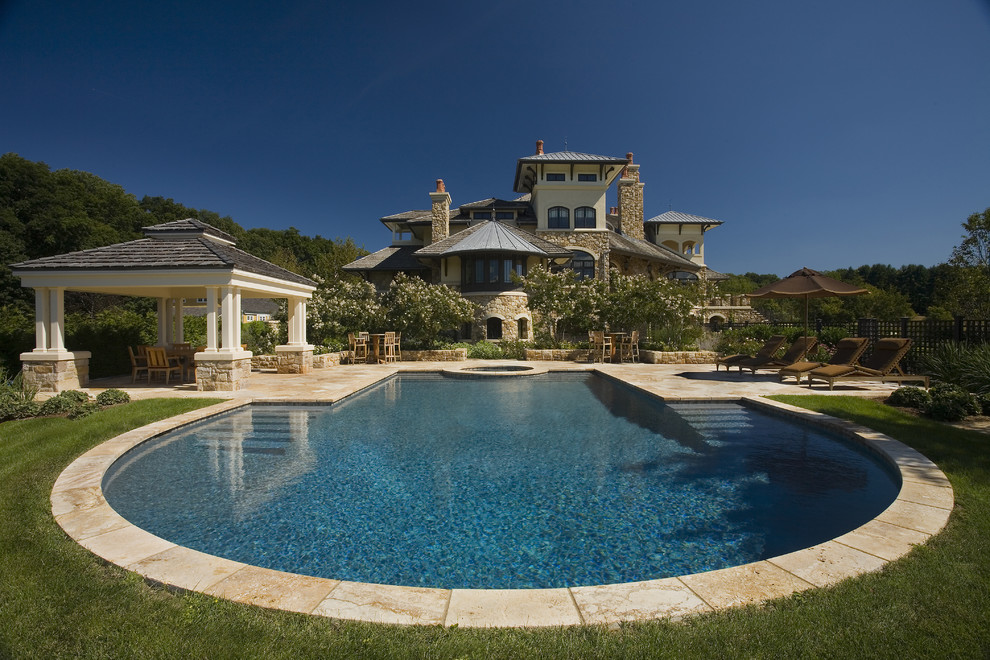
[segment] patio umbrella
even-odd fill
[[[867,294],[869,291],[824,275],[814,270],[805,267],[778,281],[764,286],[749,294],[749,298],[803,298],[805,302],[805,336],[808,336],[808,302],[810,298],[832,297]]]

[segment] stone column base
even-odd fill
[[[35,387],[41,392],[58,392],[71,389],[79,389],[88,385],[90,351],[46,351],[44,352],[27,352],[20,355],[22,363],[24,384],[30,387]]]
[[[251,372],[251,360],[252,354],[249,350],[235,352],[197,352],[194,357],[196,368],[197,391],[234,391],[245,389]]]
[[[307,374],[313,372],[313,353],[314,347],[311,345],[303,345],[299,346],[289,345],[280,345],[275,347],[277,359],[277,373],[284,374]]]

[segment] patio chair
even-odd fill
[[[395,332],[385,332],[384,334],[380,356],[380,361],[387,363],[396,361],[396,354],[395,349],[396,347]]]
[[[835,351],[827,363],[806,361],[796,362],[780,369],[778,373],[780,382],[783,382],[786,377],[791,376],[795,377],[798,385],[800,383],[802,376],[822,367],[833,366],[847,366],[855,364],[867,347],[869,342],[868,338],[844,338],[837,343]]]
[[[150,374],[148,370],[147,355],[135,355],[134,351],[129,345],[127,348],[132,368],[132,383],[136,383],[137,376],[143,371],[150,381]]]
[[[368,342],[367,337],[363,338],[349,331],[348,336],[350,359],[352,364],[356,363],[357,359],[360,358],[367,362],[368,354]]]
[[[775,335],[770,337],[754,356],[746,354],[734,354],[716,358],[716,372],[721,365],[725,365],[728,372],[730,367],[735,365],[745,359],[770,359],[785,342],[787,338],[783,335]]]
[[[619,349],[620,362],[628,359],[635,364],[639,359],[639,331],[637,330],[627,335],[623,336],[620,342]]]
[[[777,369],[791,365],[805,357],[807,353],[817,345],[818,341],[816,337],[812,337],[802,336],[795,340],[783,355],[779,358],[770,357],[768,360],[758,361],[754,358],[750,360],[742,360],[736,363],[741,372],[744,368],[750,370],[754,375],[758,369]]]
[[[898,364],[910,349],[912,342],[911,338],[883,338],[876,343],[872,355],[860,363],[849,365],[831,365],[812,370],[809,374],[809,388],[814,380],[828,382],[830,391],[836,382],[861,381],[884,381],[889,380],[897,382],[908,380],[922,381],[927,390],[929,384],[927,376],[915,376],[905,374]],[[894,371],[896,375],[889,375]]]
[[[589,358],[594,362],[601,361],[603,363],[611,359],[612,349],[611,338],[603,331],[589,331],[589,335],[591,342],[591,348],[589,354]]]
[[[394,342],[395,358],[398,362],[402,360],[401,355],[401,332],[394,332]]]
[[[167,386],[172,373],[176,373],[182,380],[182,367],[176,358],[169,358],[166,354],[165,349],[160,347],[149,347],[147,350],[149,379],[149,383],[153,374],[163,374]]]

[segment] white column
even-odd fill
[[[301,345],[307,345],[307,305],[305,299],[299,299],[299,327],[300,325],[299,334]]]
[[[180,343],[184,343],[184,323],[183,300],[182,298],[176,298],[176,327],[175,334],[176,342]]]
[[[217,352],[217,287],[207,287],[207,305],[206,328],[207,341],[206,352]]]
[[[49,337],[50,347],[52,351],[61,352],[65,352],[64,327],[64,288],[59,287],[49,289],[49,300],[50,304],[49,317]]]
[[[234,350],[241,350],[242,339],[241,335],[242,325],[241,292],[239,288],[234,288],[234,314],[233,318],[234,324],[234,344],[233,346]]]
[[[156,346],[161,347],[166,346],[167,336],[166,338],[167,318],[168,314],[167,307],[167,298],[158,298],[157,310],[158,322],[158,336]]]
[[[36,306],[36,320],[35,324],[36,344],[34,352],[47,352],[50,346],[50,338],[49,334],[50,324],[50,313],[49,292],[49,288],[35,288]]]
[[[175,298],[168,298],[166,302],[167,309],[166,338],[166,346],[171,346],[176,342],[175,333]]]
[[[239,350],[239,343],[235,343],[235,336],[234,329],[238,324],[239,319],[235,319],[234,302],[234,292],[232,287],[222,287],[221,319],[222,317],[221,348],[222,351],[230,351]]]

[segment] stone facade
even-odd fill
[[[277,366],[277,373],[284,374],[307,374],[312,372],[313,368],[313,352],[312,348],[300,350],[299,348],[292,346],[276,346]]]
[[[71,389],[79,389],[88,385],[89,377],[89,360],[92,353],[85,351],[75,351],[46,356],[33,353],[25,353],[21,355],[24,384],[29,387],[37,388],[39,392],[59,392]]]
[[[251,365],[253,370],[276,370],[278,366],[278,357],[275,355],[252,355],[251,360]]]
[[[216,356],[202,357],[197,353],[196,360],[196,375],[197,391],[237,391],[245,388],[251,372],[251,358],[249,354],[242,357]]]
[[[645,239],[644,228],[644,184],[640,182],[639,173],[639,165],[632,164],[632,153],[627,155],[631,163],[625,168],[621,177],[618,181],[619,229],[621,234],[632,238]]]
[[[434,243],[449,237],[449,210],[451,199],[450,195],[445,191],[445,187],[442,179],[437,180],[436,192],[430,194],[432,205],[432,242]]]
[[[640,350],[640,360],[645,363],[654,364],[714,364],[717,354],[712,351],[679,351],[667,352],[647,350]]]
[[[487,322],[489,318],[496,317],[502,320],[502,340],[512,341],[522,339],[532,339],[533,330],[532,317],[528,307],[528,296],[521,292],[504,292],[500,293],[466,293],[461,295],[476,305],[474,324],[472,330],[472,339],[481,340],[487,339]],[[526,337],[519,337],[518,319],[526,318]]]
[[[610,254],[608,236],[606,231],[565,232],[559,231],[539,231],[535,234],[540,238],[568,249],[579,249],[592,255],[596,260],[596,278],[607,281],[609,276]]]

